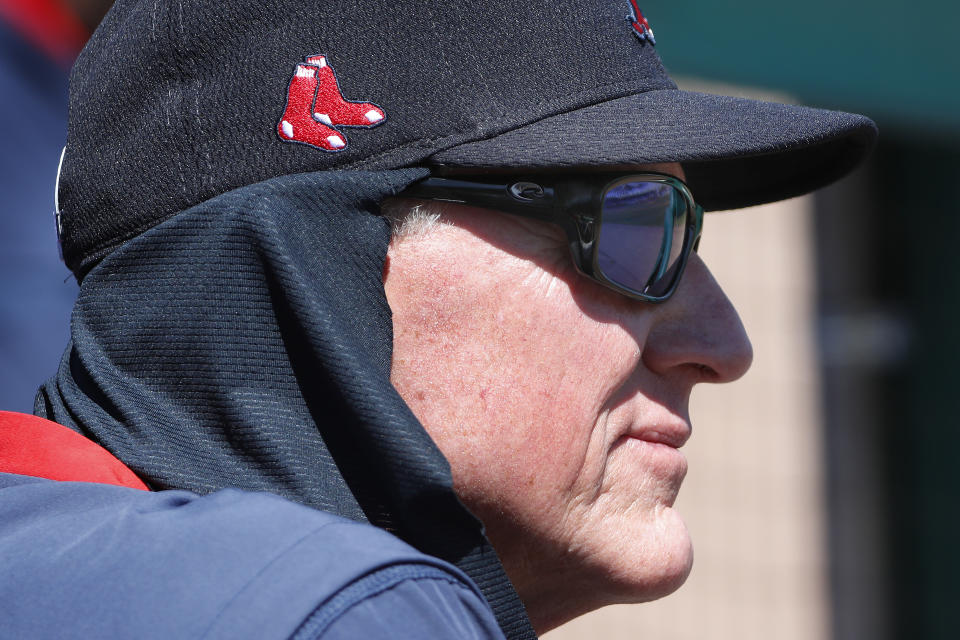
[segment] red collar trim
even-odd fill
[[[70,9],[63,0],[0,0],[0,16],[29,42],[48,57],[65,66],[71,65],[90,35],[90,31]]]
[[[46,478],[51,480],[89,482],[116,485],[145,490],[149,489],[128,467],[99,445],[62,425],[31,415],[0,411],[0,472]]]

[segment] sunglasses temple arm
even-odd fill
[[[543,198],[527,201],[518,199],[510,195],[510,185],[502,183],[483,183],[445,178],[435,178],[431,177],[409,187],[402,192],[401,196],[419,198],[464,204],[476,207],[501,211],[551,221],[555,218],[554,209],[555,199],[553,189],[548,187],[543,189]]]

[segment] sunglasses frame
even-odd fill
[[[663,302],[670,298],[679,283],[690,253],[697,250],[702,229],[703,209],[695,202],[688,186],[681,180],[671,175],[655,172],[632,173],[562,174],[538,174],[522,177],[493,174],[474,176],[429,177],[406,188],[399,196],[463,204],[541,220],[561,227],[566,234],[573,262],[580,273],[606,287],[633,299],[655,303]],[[666,184],[675,189],[685,201],[688,212],[682,250],[670,282],[660,295],[654,295],[614,282],[604,275],[598,264],[597,240],[602,226],[602,206],[604,197],[611,188],[633,181]],[[666,272],[671,247],[672,228],[667,228],[672,221],[665,221],[664,238],[657,260],[654,280]]]

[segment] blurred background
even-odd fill
[[[727,388],[697,388],[693,402],[694,436],[685,449],[691,468],[677,504],[694,537],[696,560],[690,580],[675,594],[655,603],[604,609],[547,635],[548,640],[579,638],[925,640],[960,638],[960,479],[957,475],[960,433],[954,411],[960,343],[954,316],[960,306],[960,271],[953,244],[960,233],[960,55],[956,50],[960,3],[945,0],[776,3],[754,0],[733,2],[642,0],[639,5],[656,33],[658,51],[683,88],[798,102],[868,114],[880,125],[881,140],[870,162],[851,177],[812,196],[730,214],[708,214],[700,251],[740,311],[755,346],[755,365],[743,380]]]
[[[605,608],[548,634],[548,640],[583,638],[904,640],[957,638],[960,631],[960,482],[954,474],[960,437],[952,410],[960,337],[952,328],[960,289],[953,244],[960,231],[960,61],[956,48],[960,3],[944,0],[916,0],[907,7],[889,0],[797,3],[640,0],[667,67],[684,88],[789,101],[866,113],[881,125],[881,141],[869,164],[850,177],[816,195],[740,212],[708,215],[701,252],[741,312],[756,349],[754,369],[734,386],[698,389],[694,397],[695,435],[686,449],[691,469],[677,505],[693,533],[697,556],[693,574],[679,593],[652,604]],[[53,372],[68,337],[68,314],[77,287],[57,257],[52,211],[54,175],[65,135],[66,79],[70,63],[110,3],[94,0],[0,0],[0,409],[30,411],[35,388]]]
[[[59,258],[53,213],[54,182],[59,158],[66,138],[67,80],[71,64],[92,31],[112,2],[101,0],[0,0],[0,410],[31,412],[36,388],[54,373],[67,341],[69,313],[78,287]]]

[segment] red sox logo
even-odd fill
[[[652,29],[640,10],[636,0],[628,0],[631,6],[632,15],[626,18],[630,22],[634,32],[641,41],[648,41],[652,46],[656,44]]]
[[[277,127],[278,134],[282,140],[307,144],[325,151],[334,152],[342,151],[348,144],[345,135],[340,131],[339,127],[361,127],[370,128],[382,124],[386,118],[385,111],[373,103],[348,101],[342,95],[335,75],[324,55],[307,56],[304,63],[297,64],[288,89],[286,107]]]

